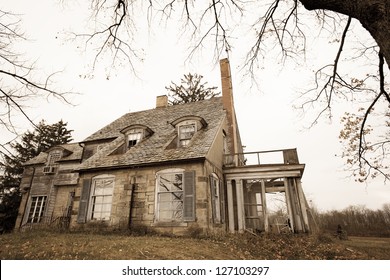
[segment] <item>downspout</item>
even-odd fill
[[[27,193],[27,197],[25,203],[22,217],[20,222],[19,229],[22,227],[26,211],[26,209],[28,204],[30,189],[31,191],[33,180],[35,175],[35,171],[36,171],[35,167],[33,167],[33,171],[29,185],[29,187]]]
[[[85,144],[81,142],[79,142],[78,145],[82,148],[82,152],[81,156],[80,163],[82,163],[84,156],[85,151],[84,147],[85,149]]]
[[[128,228],[131,229],[132,223],[132,217],[134,201],[134,192],[136,184],[136,178],[134,175],[131,179],[132,183],[131,184],[131,193],[129,209],[129,217]]]

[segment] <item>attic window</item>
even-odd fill
[[[142,138],[142,131],[138,131],[134,129],[127,135],[127,147],[129,148],[135,146]]]
[[[183,147],[188,146],[189,143],[196,131],[196,124],[194,123],[190,123],[192,124],[186,124],[179,126],[178,130],[179,142],[179,146]]]
[[[175,127],[177,132],[177,140],[173,141],[177,143],[173,143],[168,147],[173,148],[174,146],[179,147],[187,147],[190,143],[193,137],[196,133],[198,131],[206,127],[207,125],[206,121],[202,118],[198,116],[184,116],[172,122],[171,125]]]
[[[62,155],[62,151],[60,150],[52,150],[54,151],[50,151],[48,158],[48,162],[47,163],[48,165],[52,165],[60,159],[61,159]]]
[[[143,125],[132,125],[128,127],[127,127],[120,131],[124,134],[125,138],[125,144],[126,150],[137,145],[140,142],[145,139],[149,137],[153,134],[153,131],[147,127]]]

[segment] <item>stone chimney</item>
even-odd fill
[[[168,105],[168,96],[166,95],[160,95],[162,96],[157,96],[156,99],[156,108],[167,107]]]
[[[233,95],[232,83],[231,74],[229,61],[227,58],[220,60],[220,70],[221,76],[222,92],[222,96],[223,106],[225,110],[229,111],[229,114],[231,114],[233,110],[234,112]]]
[[[227,132],[230,136],[231,141],[229,144],[228,142],[230,153],[242,153],[242,146],[237,124],[234,106],[233,93],[231,73],[229,61],[226,57],[225,59],[220,60],[221,86],[222,84],[222,98],[223,108],[226,110],[228,123],[228,130]]]

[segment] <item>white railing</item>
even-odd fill
[[[297,164],[299,163],[296,149],[282,149],[278,150],[272,150],[264,151],[250,152],[231,154],[224,155],[224,166],[229,167],[236,166],[253,165],[276,164]]]

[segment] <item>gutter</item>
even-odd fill
[[[72,172],[88,172],[106,170],[115,170],[129,168],[136,168],[147,167],[163,165],[170,164],[175,164],[191,162],[198,161],[202,161],[206,160],[206,157],[201,157],[197,158],[183,159],[173,160],[163,161],[148,163],[144,163],[128,165],[111,166],[107,166],[99,167],[74,169]]]

